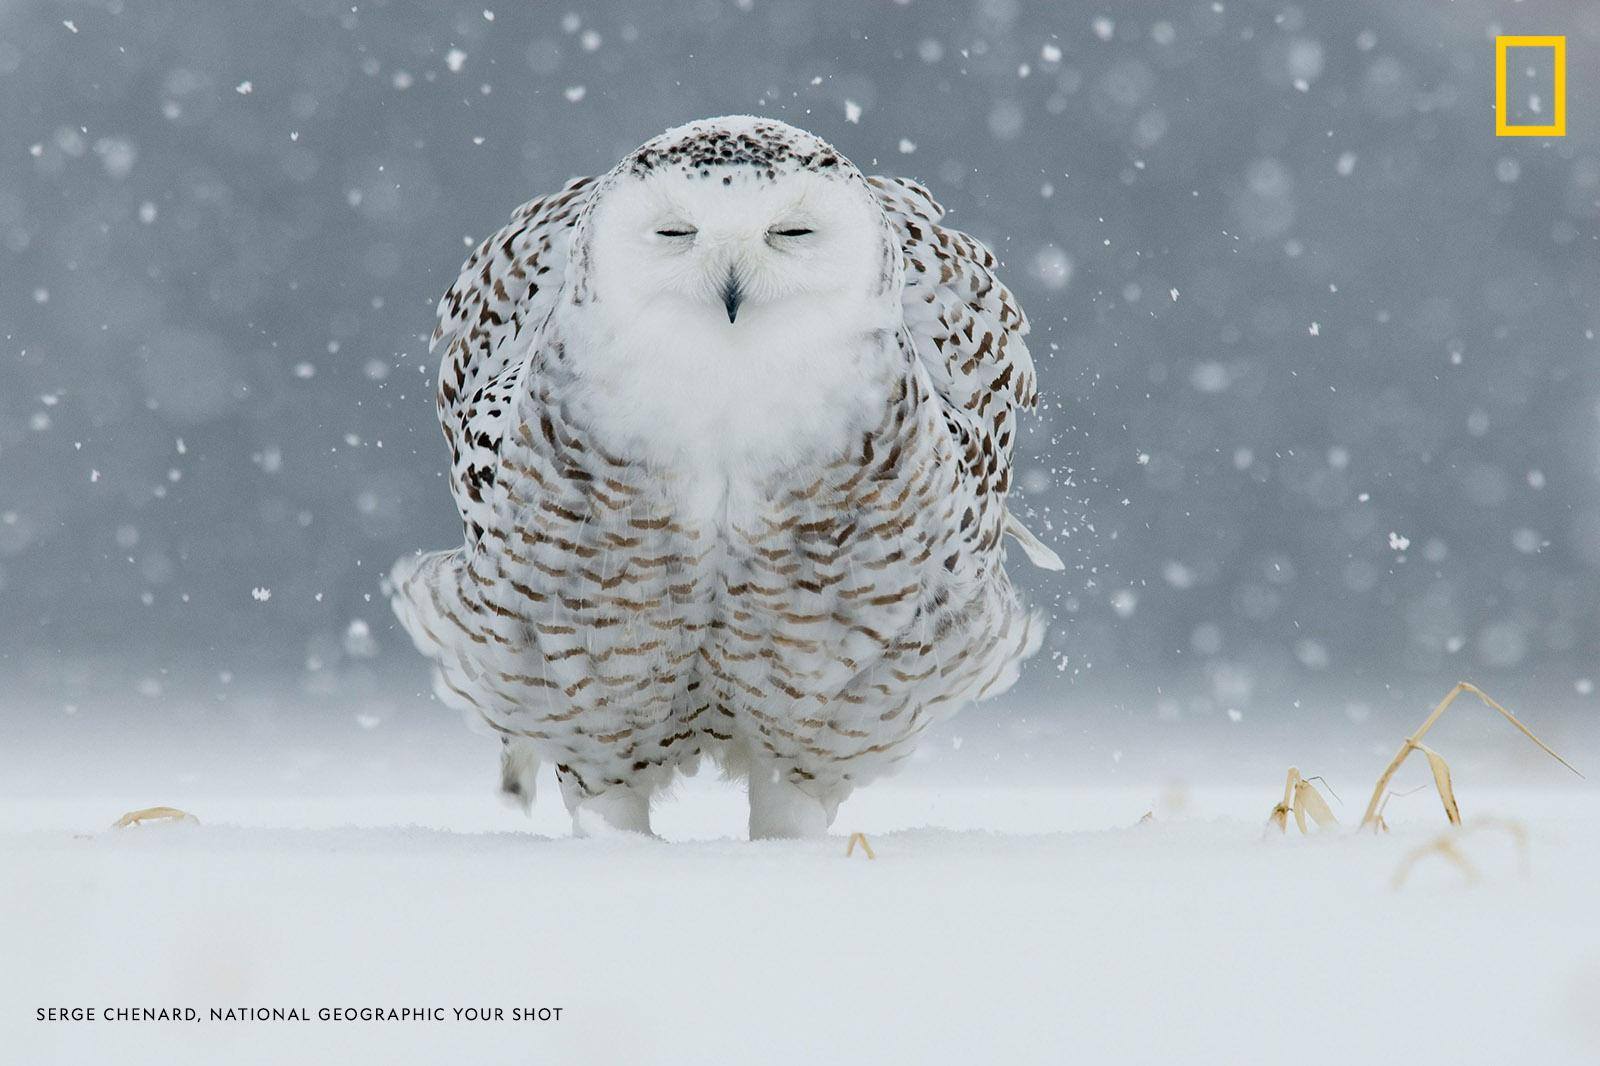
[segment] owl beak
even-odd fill
[[[736,271],[730,267],[726,280],[721,289],[721,294],[730,324],[735,322],[738,310],[744,297]]]

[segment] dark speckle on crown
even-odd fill
[[[716,121],[694,124],[684,129],[655,139],[636,150],[626,163],[628,171],[637,177],[672,168],[709,179],[714,168],[749,167],[756,177],[772,179],[780,172],[807,170],[824,173],[849,167],[845,160],[822,140],[783,124],[759,120],[732,125]]]

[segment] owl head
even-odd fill
[[[899,245],[870,185],[851,163],[820,138],[774,119],[734,116],[699,121],[667,131],[634,151],[608,175],[589,203],[576,236],[568,289],[573,304],[591,303],[610,319],[678,324],[684,328],[741,331],[818,314],[848,316],[859,311],[871,318],[872,303],[890,307],[898,297],[901,267]]]

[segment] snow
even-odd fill
[[[1398,890],[1390,882],[1407,852],[1439,836],[1442,821],[1429,796],[1392,802],[1390,837],[1262,835],[1274,789],[1202,790],[1162,797],[1134,788],[1057,785],[966,787],[897,780],[860,792],[822,842],[740,841],[740,797],[731,786],[697,778],[659,811],[664,839],[569,839],[550,791],[529,822],[480,793],[328,796],[184,794],[182,804],[205,823],[103,830],[137,795],[74,796],[0,804],[0,886],[12,917],[0,930],[0,1016],[14,1061],[218,1062],[781,1062],[1410,1063],[1594,1062],[1600,1054],[1600,926],[1592,918],[1600,861],[1600,793],[1586,786],[1474,788],[1467,817],[1517,817],[1530,834],[1526,871],[1510,835],[1486,827],[1459,840],[1478,880],[1430,855]],[[318,1022],[319,1007],[497,1007],[562,1007],[560,1022]],[[197,1022],[34,1022],[36,1007],[196,1006]],[[211,1007],[303,1007],[310,1022],[208,1022]],[[866,831],[878,858],[845,857],[845,834]]]

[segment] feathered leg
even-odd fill
[[[749,800],[750,806],[749,829],[751,839],[822,837],[826,834],[833,812],[828,803],[810,794],[786,778],[777,765],[758,762],[751,769],[749,777]]]
[[[561,772],[558,767],[558,776],[564,800],[572,818],[574,837],[601,835],[616,831],[653,835],[650,824],[650,790],[626,786],[614,786],[594,795],[587,794],[573,774]]]

